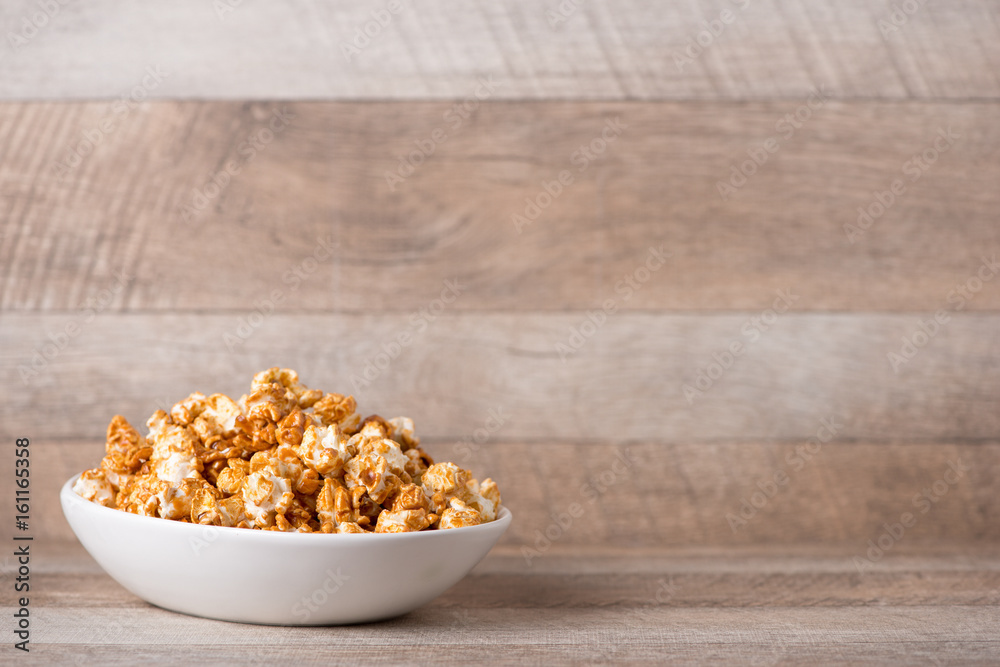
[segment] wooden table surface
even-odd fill
[[[75,542],[47,543],[33,573],[33,638],[30,664],[132,665],[149,663],[272,664],[640,664],[905,664],[910,665],[995,664],[1000,651],[1000,553],[995,546],[902,545],[895,558],[859,573],[846,548],[747,548],[736,550],[649,550],[591,549],[586,553],[555,547],[528,565],[518,549],[496,548],[466,579],[425,607],[392,621],[344,627],[300,628],[243,625],[194,618],[156,608],[137,599],[108,577]]]

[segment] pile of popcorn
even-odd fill
[[[411,418],[401,417],[386,420],[376,415],[361,419],[353,397],[306,388],[292,369],[271,368],[254,376],[250,393],[236,401],[219,393],[207,397],[197,392],[173,406],[169,414],[159,409],[147,422],[148,433],[144,438],[123,416],[114,416],[107,430],[106,454],[99,467],[82,473],[73,490],[87,500],[139,515],[207,525],[296,532],[347,533],[387,533],[463,527],[494,521],[500,506],[499,488],[489,477],[480,483],[453,462],[435,463],[419,445]]]

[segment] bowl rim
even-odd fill
[[[433,534],[468,535],[474,531],[485,533],[496,531],[505,532],[512,519],[512,512],[502,504],[495,520],[487,523],[444,530],[427,530],[402,533],[306,533],[259,530],[252,529],[187,523],[155,517],[147,517],[104,506],[83,498],[73,491],[73,486],[82,473],[77,473],[64,483],[60,491],[61,503],[66,514],[66,503],[72,503],[88,512],[95,512],[108,518],[115,516],[115,520],[139,522],[148,527],[159,526],[163,530],[175,530],[193,537],[210,533],[216,539],[220,530],[222,535],[229,535],[237,539],[274,540],[285,541],[303,540],[315,543],[319,540],[343,539],[352,534],[352,540],[401,540],[426,539]]]

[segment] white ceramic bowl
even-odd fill
[[[504,507],[494,522],[473,527],[400,534],[299,534],[197,525],[135,515],[86,501],[72,490],[76,475],[61,488],[61,502],[65,516],[83,546],[112,578],[138,597],[163,608],[202,617],[239,622],[285,625],[328,625],[366,622],[402,615],[425,604],[458,582],[486,555],[509,526],[513,515]]]

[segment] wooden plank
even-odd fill
[[[1000,297],[995,281],[975,285],[977,270],[1000,246],[1000,228],[992,222],[999,203],[1000,105],[826,103],[787,140],[775,127],[805,99],[770,103],[551,103],[483,105],[456,130],[444,117],[452,103],[159,103],[143,105],[119,119],[103,104],[0,104],[0,125],[12,139],[0,163],[4,237],[0,243],[0,304],[6,310],[76,309],[107,296],[107,309],[249,311],[275,306],[281,311],[418,311],[440,296],[447,280],[457,280],[463,295],[449,310],[556,310],[598,308],[609,298],[622,310],[759,310],[770,307],[779,288],[797,291],[796,310],[934,311],[938,309],[998,310]],[[723,200],[717,186],[771,136],[780,146],[740,189]],[[386,184],[401,157],[429,140],[436,129],[448,135],[403,183]],[[895,178],[906,188],[884,214],[849,239],[844,226],[857,225],[859,206],[879,211],[873,192],[887,192]],[[913,172],[912,156],[933,149],[940,128],[960,136],[925,172]],[[592,162],[577,153],[617,119],[628,127]],[[68,164],[108,116],[119,121],[77,165],[60,177],[58,164]],[[543,182],[564,190],[518,234],[512,216],[533,214],[525,200],[547,202]],[[260,143],[272,116],[284,109],[295,118],[269,144]],[[661,247],[671,255],[661,267],[648,249]],[[971,280],[974,291],[959,299],[953,291]],[[575,180],[564,188],[556,181],[563,170]],[[131,277],[119,291],[116,270]],[[659,268],[646,277],[646,261]]]
[[[770,544],[653,546],[649,547],[603,543],[581,547],[554,543],[548,558],[537,560],[528,571],[524,568],[523,553],[516,545],[497,545],[473,571],[474,575],[504,575],[513,572],[530,573],[539,577],[559,575],[589,576],[615,574],[643,576],[704,576],[726,572],[737,572],[747,576],[797,575],[811,573],[854,575],[858,571],[852,560],[858,546],[850,542],[802,541],[779,545]],[[913,572],[926,574],[979,573],[984,576],[999,569],[997,542],[972,540],[949,541],[901,540],[893,547],[891,556],[879,560],[871,570],[866,571],[864,579],[876,587],[882,575],[897,575],[904,577]],[[101,572],[95,562],[86,568],[73,550],[83,551],[79,543],[57,540],[57,544],[67,547],[61,558],[51,563],[50,572],[76,571],[72,567],[79,564],[81,572]],[[985,589],[981,593],[988,598],[1000,591]]]
[[[498,544],[470,573],[471,577],[503,577],[515,574],[538,577],[559,576],[590,577],[615,575],[642,577],[717,577],[723,573],[736,573],[748,577],[760,577],[813,575],[853,577],[858,570],[851,560],[857,546],[848,542],[830,543],[802,541],[778,546],[771,544],[653,546],[645,547],[602,543],[585,547],[554,544],[546,558],[525,569],[521,550],[516,545]],[[905,579],[916,573],[946,578],[961,574],[976,580],[987,580],[1000,569],[1000,555],[995,542],[978,540],[945,541],[903,540],[893,547],[891,557],[881,559],[862,579],[879,590],[889,591],[890,575]],[[32,571],[40,575],[57,577],[74,574],[82,582],[104,572],[76,539],[48,536],[43,539],[45,547],[33,563]],[[1000,592],[987,586],[980,591],[980,597],[963,597],[966,604],[984,604]],[[13,558],[0,563],[0,572],[12,572]],[[113,598],[122,601],[126,593],[109,593]],[[907,604],[901,596],[898,604]]]
[[[308,644],[235,646],[217,647],[213,645],[133,646],[124,651],[120,645],[64,644],[36,646],[33,650],[55,663],[104,665],[129,667],[135,664],[168,664],[206,662],[215,665],[241,665],[293,661],[308,664],[315,660],[330,665],[355,665],[360,663],[376,665],[466,665],[472,663],[507,665],[578,663],[662,664],[666,661],[694,665],[737,664],[765,665],[780,664],[813,665],[936,665],[954,662],[966,665],[995,666],[998,647],[994,641],[925,641],[874,643],[842,643],[813,637],[809,643],[784,646],[784,639],[763,641],[757,640],[752,628],[747,628],[747,639],[732,643],[686,641],[668,646],[648,645],[638,633],[616,629],[601,631],[601,642],[568,645],[541,643],[481,644],[473,639],[471,644],[445,648],[429,643],[394,646]]]
[[[551,441],[672,442],[763,439],[802,440],[817,435],[823,419],[838,417],[837,439],[918,440],[995,437],[1000,427],[994,399],[1000,392],[995,360],[1000,359],[1000,324],[996,315],[956,314],[927,341],[920,328],[927,316],[862,314],[784,314],[755,340],[743,333],[751,314],[687,315],[615,313],[587,339],[573,337],[573,328],[591,333],[585,313],[480,314],[447,312],[417,327],[408,315],[273,315],[244,331],[238,314],[99,314],[89,323],[74,314],[5,313],[0,334],[0,394],[5,415],[0,427],[3,435],[29,434],[37,439],[98,439],[116,411],[138,423],[196,390],[241,396],[254,372],[276,365],[298,369],[307,385],[357,395],[361,411],[410,415],[428,439],[467,439],[486,424],[492,410],[503,411],[503,440]],[[894,371],[887,354],[901,354],[903,336],[924,345]],[[724,356],[735,342],[744,346],[735,359]],[[74,321],[81,327],[74,337],[65,332]],[[575,341],[583,344],[572,355],[565,352]],[[686,384],[703,392],[685,395]]]
[[[893,19],[892,0],[837,2],[833,0],[704,0],[677,6],[648,0],[569,2],[560,17],[558,4],[517,0],[467,3],[459,13],[445,1],[402,3],[394,15],[384,11],[388,4],[320,3],[298,0],[277,7],[262,3],[207,4],[196,0],[180,0],[165,8],[142,6],[123,8],[108,0],[57,7],[48,19],[32,1],[4,2],[0,21],[11,29],[0,71],[0,98],[9,99],[118,97],[140,83],[145,65],[160,66],[168,76],[153,92],[157,97],[419,99],[470,96],[477,77],[490,73],[505,83],[498,95],[506,99],[572,98],[633,99],[739,99],[801,95],[823,82],[838,96],[891,99],[978,98],[1000,96],[1000,45],[996,5],[986,0],[921,4]],[[357,53],[344,52],[356,38]],[[372,21],[378,11],[384,28]],[[690,61],[676,60],[687,51]],[[355,37],[363,29],[372,37]]]
[[[889,561],[917,569],[905,560],[907,546],[936,541],[945,543],[986,542],[1000,540],[1000,500],[996,498],[994,481],[1000,473],[1000,443],[828,443],[812,456],[802,443],[765,443],[630,444],[628,448],[606,444],[526,443],[490,441],[474,452],[459,444],[441,442],[426,445],[436,460],[456,460],[480,478],[491,475],[499,484],[505,503],[516,517],[500,544],[513,550],[508,570],[551,572],[549,561],[610,544],[631,549],[674,547],[712,548],[811,543],[845,546],[823,566],[853,575],[860,570],[869,574]],[[74,540],[58,504],[58,489],[71,475],[98,464],[103,446],[96,442],[54,444],[35,442],[34,457],[48,473],[35,477],[32,530],[43,539]],[[879,541],[887,523],[895,527],[904,513],[912,513],[913,521],[882,555],[868,556],[869,540]],[[784,484],[772,484],[779,470],[787,476]],[[764,577],[774,573],[761,564],[754,569]],[[0,475],[11,466],[3,460]],[[950,464],[963,471],[957,478]],[[978,560],[967,567],[982,567]]]
[[[149,606],[114,584],[77,546],[43,541],[33,569],[33,652],[53,662],[124,664],[189,662],[195,656],[225,665],[277,658],[351,664],[361,662],[466,664],[473,660],[661,663],[666,657],[696,664],[728,662],[820,664],[937,664],[945,659],[987,665],[1000,650],[994,631],[1000,597],[1000,564],[995,547],[949,542],[915,549],[913,542],[899,545],[908,556],[879,563],[880,570],[861,577],[842,566],[849,549],[811,545],[725,549],[693,556],[690,549],[630,550],[584,550],[553,557],[544,568],[529,571],[499,548],[459,584],[425,607],[398,619],[380,623],[337,628],[283,628],[221,623],[175,614]],[[252,642],[254,654],[243,652]]]
[[[280,645],[343,646],[376,645],[390,650],[417,645],[463,650],[472,645],[492,646],[496,649],[518,645],[553,650],[576,646],[592,655],[602,648],[601,634],[611,634],[616,640],[614,645],[635,643],[649,651],[669,652],[672,648],[710,643],[731,644],[747,642],[746,633],[752,633],[756,641],[795,648],[812,644],[817,634],[832,645],[864,644],[905,646],[911,643],[983,642],[998,648],[994,633],[1000,610],[991,606],[818,608],[687,609],[678,611],[666,606],[654,606],[622,614],[621,610],[590,608],[553,618],[551,609],[470,609],[467,625],[451,610],[427,607],[397,619],[374,624],[329,628],[268,627],[197,619],[151,607],[128,610],[127,616],[116,610],[88,608],[51,608],[38,610],[36,640],[40,644],[114,644],[123,648],[169,646],[182,636],[186,645],[238,646],[253,643],[258,646]],[[9,614],[12,608],[3,606],[0,611]],[[79,622],[85,613],[90,623]]]
[[[455,610],[484,609],[557,609],[565,611],[594,608],[627,610],[662,605],[674,608],[730,608],[907,606],[994,605],[1000,602],[1000,571],[872,574],[861,579],[854,574],[832,574],[820,573],[749,575],[739,572],[717,572],[677,575],[668,570],[658,573],[639,575],[598,574],[590,575],[547,574],[540,576],[519,572],[469,576],[429,606]],[[141,609],[149,607],[102,572],[88,575],[66,574],[41,575],[37,579],[39,592],[31,601],[42,608]]]

